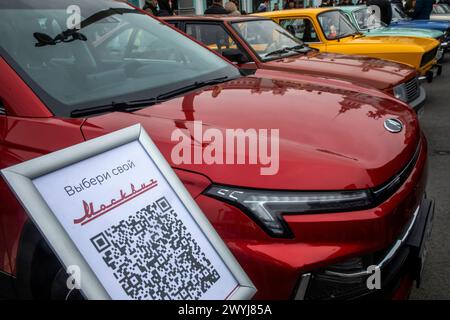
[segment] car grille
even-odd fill
[[[437,54],[438,47],[435,48],[427,52],[422,56],[421,67],[426,65],[427,64],[435,58]]]
[[[407,103],[411,102],[418,98],[420,94],[420,87],[419,82],[417,78],[413,78],[413,79],[405,83],[406,93]]]

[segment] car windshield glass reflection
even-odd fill
[[[356,29],[345,15],[345,14],[340,11],[335,10],[333,11],[328,11],[323,13],[318,16],[318,19],[325,36],[329,40],[333,40],[353,35],[359,33]]]
[[[250,21],[234,23],[233,27],[238,33],[262,60],[270,60],[282,56],[286,56],[298,54],[300,49],[303,48],[303,43],[273,21],[265,20],[256,20],[254,21]]]
[[[393,21],[400,20],[408,20],[409,18],[402,10],[395,5],[392,5],[392,17]]]
[[[358,25],[359,29],[364,30],[372,30],[384,27],[386,27],[386,25],[369,9],[371,8],[363,8],[353,12],[353,14],[354,18]]]
[[[0,25],[3,32],[0,38],[0,52],[52,111],[56,115],[69,117],[72,111],[102,105],[121,104],[131,101],[146,100],[163,95],[168,92],[181,92],[184,87],[194,88],[200,83],[206,83],[212,79],[232,79],[240,76],[238,69],[196,43],[162,23],[124,4],[100,0],[96,0],[96,5],[100,8],[81,19],[81,28],[77,31],[67,29],[68,14],[64,8],[36,8],[0,9]],[[111,4],[119,6],[110,9]]]

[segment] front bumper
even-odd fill
[[[428,70],[424,72],[422,76],[419,77],[419,81],[423,82],[426,81],[429,83],[431,83],[436,77],[441,75],[442,73],[442,65],[440,64],[435,64]]]
[[[317,273],[309,273],[302,276],[295,299],[309,299],[313,298],[330,299],[393,298],[408,298],[412,282],[405,286],[405,280],[414,280],[420,284],[434,217],[434,202],[425,198],[416,210],[411,220],[399,238],[394,242],[392,246],[381,254],[375,264],[370,265],[370,270],[380,270],[380,287],[370,289],[367,283],[374,272],[369,272],[367,268],[354,272],[338,272],[326,269]],[[329,291],[335,291],[336,295],[323,292],[323,287],[327,287]]]

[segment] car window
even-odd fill
[[[438,5],[434,5],[433,8],[432,13],[435,14],[445,14],[446,12],[444,8],[442,6]]]
[[[284,19],[280,21],[280,25],[287,30],[291,34],[304,42],[321,42],[314,27],[312,21],[306,18],[293,18],[291,19]]]
[[[114,36],[108,39],[104,45],[104,50],[99,50],[99,56],[103,59],[121,59],[125,58],[127,47],[128,49],[130,43],[133,29],[129,28],[128,29],[120,31]]]
[[[110,1],[96,0],[95,5],[91,3],[80,11],[87,14],[82,17],[82,27],[78,30],[67,30],[67,8],[58,6],[58,2],[30,2],[33,6],[16,9],[2,9],[0,4],[0,29],[5,32],[0,38],[0,53],[38,95],[56,116],[70,116],[73,110],[85,109],[117,102],[149,99],[191,86],[197,82],[220,78],[234,78],[240,76],[238,69],[219,57],[163,23],[125,4],[113,2],[116,7],[112,10]]]
[[[399,9],[397,5],[392,4],[391,6],[392,8],[392,17],[394,21],[397,20],[403,20],[408,18],[408,16],[400,9]]]
[[[364,30],[368,30],[377,29],[386,26],[373,11],[370,7],[366,7],[368,8],[364,8],[354,11],[353,14],[354,19],[358,25],[359,29]]]
[[[358,33],[356,28],[349,20],[344,13],[338,10],[331,11],[326,11],[318,15],[318,20],[321,27],[325,36],[329,40],[333,40],[349,36]]]
[[[292,35],[285,29],[273,21],[264,19],[265,20],[254,20],[238,22],[233,23],[232,26],[243,40],[248,44],[259,57],[262,60],[266,61],[276,58],[298,54],[295,50],[290,50],[304,46],[303,45],[302,41]]]
[[[221,53],[223,49],[228,49],[232,48],[237,49],[237,45],[234,41],[222,26],[218,24],[204,24],[186,23],[186,33],[205,45],[212,50]]]

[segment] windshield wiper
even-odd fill
[[[105,10],[99,11],[82,21],[81,21],[79,29],[68,29],[62,32],[55,37],[54,38],[44,33],[36,32],[33,34],[34,38],[38,41],[34,46],[39,47],[50,45],[55,45],[59,43],[64,43],[71,42],[76,40],[87,41],[87,37],[78,31],[90,25],[108,17],[118,14],[121,15],[129,13],[136,14],[145,14],[136,9],[120,8],[110,8]]]
[[[285,47],[281,49],[275,50],[266,54],[264,57],[266,57],[276,55],[281,55],[286,53],[290,53],[294,52],[299,53],[304,53],[308,52],[312,50],[310,47],[303,44],[302,45],[298,45],[291,47]]]
[[[83,117],[110,112],[132,112],[142,108],[148,107],[164,101],[175,96],[200,88],[206,86],[221,83],[229,79],[229,77],[226,76],[218,78],[209,80],[201,81],[197,81],[190,85],[167,92],[157,96],[157,97],[145,99],[130,101],[117,102],[113,102],[103,105],[73,110],[70,114],[71,117]]]
[[[233,80],[228,77],[224,76],[225,77],[221,77],[213,79],[202,81],[197,81],[190,85],[180,88],[166,92],[160,95],[155,98],[159,101],[165,100],[196,89],[207,86],[212,85],[218,84],[224,82],[228,80]]]
[[[292,51],[294,51],[300,53],[305,53],[310,51],[313,50],[312,48],[307,45],[303,44],[299,45],[297,45],[292,47],[288,47],[285,49]]]
[[[33,34],[34,38],[38,41],[35,45],[37,47],[41,47],[49,45],[55,45],[59,43],[65,42],[65,43],[74,41],[76,40],[87,41],[87,37],[83,34],[79,32],[75,29],[71,29],[63,32],[59,34],[55,37],[53,38],[47,34],[43,33],[36,32]]]
[[[290,48],[283,47],[285,48],[275,50],[270,52],[264,55],[266,56],[263,57],[266,57],[276,55],[282,55],[282,54],[291,52],[293,51],[288,49]]]
[[[150,106],[158,103],[160,101],[156,98],[148,98],[150,99],[145,99],[126,102],[112,102],[108,104],[86,108],[78,109],[73,110],[69,115],[74,118],[79,117],[83,117],[110,112],[129,112],[134,111],[138,109]]]

